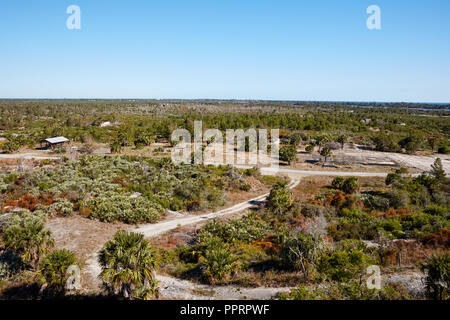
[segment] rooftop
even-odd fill
[[[62,136],[59,137],[48,138],[44,140],[52,144],[57,143],[67,142],[70,140]]]

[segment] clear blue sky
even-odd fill
[[[127,0],[106,1],[102,0],[0,0],[0,98],[224,98],[249,99],[450,102],[450,0],[311,0],[307,1],[267,0]],[[369,31],[366,27],[366,8],[373,3],[381,8],[382,30]],[[81,8],[81,30],[67,30],[66,25],[66,8],[73,3]]]

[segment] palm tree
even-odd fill
[[[447,300],[450,296],[450,253],[446,253],[441,256],[434,256],[428,259],[426,263],[422,264],[421,268],[423,272],[427,271],[427,275],[425,280],[426,284],[427,294],[432,298],[438,300]]]
[[[231,251],[229,245],[219,238],[211,238],[206,240],[205,247],[205,253],[201,256],[200,261],[206,269],[206,273],[209,277],[210,283],[214,283],[217,280],[223,279],[227,277],[236,269],[237,265],[236,258]]]
[[[154,273],[155,263],[155,254],[149,243],[145,240],[143,234],[133,233],[128,233],[125,231],[118,231],[113,238],[105,244],[99,255],[99,261],[102,267],[102,271],[100,276],[105,286],[110,293],[119,294],[127,299],[139,298],[148,299],[153,296],[157,296],[158,292]]]
[[[47,229],[44,229],[44,224],[42,220],[30,215],[24,214],[23,216],[17,217],[17,220],[13,221],[11,225],[7,227],[2,236],[3,243],[6,249],[10,250],[22,258],[23,262],[31,265],[32,269],[36,269],[38,265],[41,256],[49,252],[49,249],[54,246],[54,241],[51,235],[51,231]]]

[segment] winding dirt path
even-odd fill
[[[133,232],[142,233],[146,238],[154,237],[177,228],[177,227],[189,225],[198,223],[236,213],[243,211],[253,206],[257,203],[263,201],[268,197],[269,193],[267,193],[235,205],[231,207],[215,212],[199,216],[197,215],[190,215],[159,223],[149,224],[142,225],[132,230]],[[300,180],[293,180],[289,185],[290,189],[295,188],[299,184]]]
[[[225,209],[215,212],[199,216],[191,215],[178,218],[171,220],[158,223],[142,225],[129,231],[142,233],[147,238],[154,237],[182,226],[190,225],[233,214],[243,211],[253,206],[257,203],[266,200],[269,194],[267,193]],[[200,299],[208,297],[200,293],[195,293],[196,289],[200,291],[209,290],[222,293],[221,298],[226,299],[229,294],[229,299],[242,297],[242,288],[241,292],[235,287],[204,286],[195,284],[188,281],[169,277],[167,276],[157,275],[157,278],[160,283],[161,291],[161,298],[174,299],[172,298]],[[97,258],[103,244],[93,253],[89,257],[86,261],[84,269],[90,276],[92,283],[99,287],[102,286],[99,277],[101,272],[101,268]],[[245,289],[247,296],[256,299],[271,298],[276,292],[280,291],[280,288],[255,288],[253,289]],[[294,180],[289,185],[290,189],[296,188],[301,180]],[[178,297],[178,293],[183,293],[179,296]],[[214,298],[218,297],[215,293]]]

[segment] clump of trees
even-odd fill
[[[2,243],[5,249],[9,250],[22,259],[23,263],[28,266],[33,270],[37,270],[40,259],[50,251],[54,244],[54,241],[49,230],[44,227],[44,222],[42,218],[34,216],[25,212],[24,214],[15,216],[8,222],[7,227],[2,230],[1,237]]]
[[[353,194],[359,191],[360,187],[359,180],[355,177],[350,177],[345,179],[341,177],[336,177],[332,182],[331,186],[335,189],[339,190],[347,194]]]
[[[286,145],[288,146],[282,146],[279,151],[279,156],[280,160],[287,162],[290,166],[291,162],[292,162],[296,160],[297,152],[295,146],[291,145]]]
[[[50,230],[44,228],[45,215],[33,214],[26,211],[5,220],[0,226],[0,279],[13,277],[14,281],[19,283],[22,281],[26,283],[32,279],[36,285],[41,286],[38,296],[42,298],[50,298],[63,295],[69,290],[78,289],[79,274],[75,274],[69,272],[69,268],[76,268],[80,271],[80,264],[77,260],[76,254],[66,249],[58,250],[52,250],[54,243]],[[77,283],[69,283],[72,279]]]

